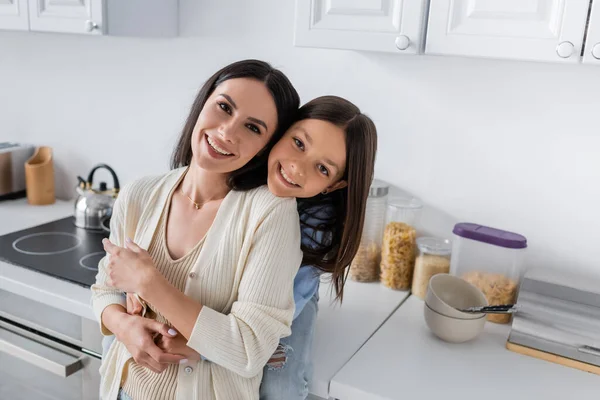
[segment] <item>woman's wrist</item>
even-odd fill
[[[141,278],[140,281],[139,289],[137,293],[142,299],[147,300],[151,297],[153,293],[160,292],[160,287],[165,281],[163,275],[159,273],[159,271],[154,268],[147,270]]]

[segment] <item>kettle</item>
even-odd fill
[[[112,215],[113,206],[120,189],[119,182],[116,174],[112,168],[105,164],[99,164],[91,170],[86,181],[80,176],[77,177],[79,182],[76,188],[78,196],[75,202],[75,224],[77,227],[99,231],[109,231],[109,222]],[[94,173],[99,169],[105,169],[109,171],[113,179],[113,186],[110,190],[105,182],[100,182],[98,187],[93,188],[93,179]]]

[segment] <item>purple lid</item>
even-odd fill
[[[459,223],[454,226],[453,233],[462,237],[489,244],[502,247],[516,249],[522,249],[527,247],[527,239],[523,236],[519,234],[471,223]]]

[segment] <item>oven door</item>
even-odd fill
[[[23,400],[39,399],[44,400],[95,400],[99,398],[99,376],[98,372],[101,362],[98,356],[90,352],[60,343],[49,336],[26,330],[4,321],[0,321],[0,399]]]

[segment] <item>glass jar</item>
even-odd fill
[[[386,215],[386,225],[384,230],[380,268],[380,279],[385,286],[396,290],[406,290],[410,289],[416,252],[416,226],[420,218],[422,207],[422,203],[417,198],[401,198],[397,197],[389,200]]]
[[[379,266],[381,258],[381,247],[385,218],[386,206],[389,189],[389,185],[381,181],[374,180],[371,185],[366,205],[364,225],[359,248],[350,266],[349,276],[352,280],[362,282],[370,282],[379,280]]]
[[[486,295],[489,305],[514,304],[517,298],[519,285],[523,272],[523,263],[527,246],[527,239],[519,234],[502,230],[470,223],[458,223],[453,230],[454,235],[450,273],[462,278],[478,287]],[[509,323],[511,319],[511,314],[489,314],[487,317],[489,321],[497,323]]]
[[[450,241],[451,240],[433,237],[421,237],[416,239],[416,243],[418,250],[418,254],[416,258],[415,263],[411,290],[412,294],[424,300],[427,292],[429,281],[434,275],[441,273],[449,273],[450,269],[450,264],[452,245]]]

